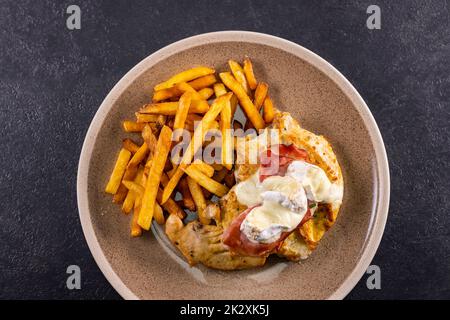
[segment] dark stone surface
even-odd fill
[[[92,258],[83,236],[78,216],[76,200],[76,176],[78,159],[85,133],[96,110],[113,85],[133,66],[155,50],[185,37],[210,31],[236,29],[259,31],[292,40],[314,51],[333,64],[351,81],[367,102],[382,132],[390,161],[392,188],[390,213],[384,237],[373,263],[380,266],[382,273],[382,290],[366,289],[365,276],[347,298],[353,299],[412,298],[450,298],[450,102],[450,3],[442,1],[375,1],[382,9],[382,30],[366,29],[366,9],[372,1],[147,1],[1,1],[0,7],[0,114],[1,126],[0,209],[0,298],[26,298],[115,299],[119,297],[105,279]],[[82,29],[70,32],[65,25],[67,5],[77,3],[82,8]],[[66,269],[69,264],[78,264],[82,271],[82,290],[69,291],[65,287]]]

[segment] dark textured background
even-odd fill
[[[411,298],[450,298],[450,75],[450,3],[442,1],[211,1],[8,1],[0,0],[0,146],[1,150],[0,183],[0,298],[65,298],[114,299],[119,297],[105,279],[92,258],[83,236],[79,221],[76,200],[76,177],[78,160],[85,133],[98,107],[113,85],[134,65],[154,51],[184,37],[217,30],[252,30],[280,36],[309,48],[330,62],[350,80],[367,102],[379,125],[389,155],[392,185],[390,213],[383,240],[373,262],[382,268],[382,290],[368,290],[365,285],[366,275],[348,297],[352,299]],[[66,266],[78,264],[82,271],[82,290],[69,291],[65,288]],[[82,30],[70,31],[66,28],[66,7],[74,2],[82,9]],[[382,30],[366,29],[366,9],[373,2],[382,9]]]

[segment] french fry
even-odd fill
[[[201,121],[203,117],[197,114],[191,113],[192,114],[188,114],[187,119],[188,120],[193,122],[197,121]]]
[[[192,211],[196,211],[196,206],[192,196],[189,187],[188,189],[188,184],[186,178],[182,178],[179,183],[178,186],[179,190],[182,195],[182,199],[184,207]]]
[[[187,184],[190,192],[197,208],[197,210],[199,218],[204,217],[202,213],[206,207],[206,201],[203,194],[202,190],[199,184],[192,178],[188,176],[187,179]],[[211,222],[208,220],[204,220],[204,218],[202,222],[202,220],[199,221],[203,224],[208,224]]]
[[[189,107],[190,107],[193,95],[193,93],[189,91],[186,91],[181,97],[179,101],[179,106],[177,111],[175,117],[173,128],[174,131],[178,129],[184,128],[185,122],[189,111]]]
[[[252,90],[256,89],[257,85],[257,82],[254,74],[253,67],[251,60],[247,57],[244,60],[243,68],[245,76],[247,80],[247,82],[251,90]]]
[[[170,197],[168,199],[165,203],[161,204],[162,197],[163,193],[163,191],[160,187],[158,190],[157,197],[157,201],[169,214],[173,214],[177,215],[180,219],[184,219],[186,215],[186,214],[182,208],[177,203],[177,202]]]
[[[217,80],[214,74],[210,74],[196,79],[189,82],[188,83],[192,88],[199,91],[199,92],[217,82]],[[157,102],[181,96],[183,92],[175,87],[171,87],[173,88],[163,89],[155,92],[152,99],[153,102]]]
[[[128,192],[122,206],[122,211],[127,214],[130,213],[134,206],[137,197],[137,193],[134,191],[128,191]],[[143,167],[139,167],[137,174],[133,182],[137,184],[143,189],[141,185],[144,172],[144,171]],[[128,180],[125,180],[121,182],[130,190],[126,184],[124,183]]]
[[[130,232],[132,237],[138,237],[142,235],[142,229],[137,222],[138,220],[140,208],[139,207],[135,207],[130,225]]]
[[[217,79],[214,73],[196,79],[188,82],[189,85],[194,89],[198,91],[202,89],[206,88],[212,85],[217,82]]]
[[[156,222],[161,225],[164,224],[165,220],[164,213],[163,215],[163,210],[160,205],[156,202],[155,204],[154,217]]]
[[[156,149],[157,141],[157,139],[149,125],[146,125],[142,131],[142,137],[149,150],[151,156],[155,153]]]
[[[176,85],[176,87],[184,93],[186,92],[190,92],[191,94],[192,100],[204,100],[202,96],[193,88],[188,84],[186,82],[182,82]]]
[[[219,97],[227,93],[227,91],[223,83],[215,83],[213,87],[214,88],[214,92],[216,97]]]
[[[128,190],[133,192],[138,195],[143,196],[145,189],[138,181],[123,180],[122,182],[126,187]],[[142,176],[141,179],[142,181]]]
[[[221,156],[222,164],[230,171],[232,167],[234,149],[233,148],[233,142],[231,132],[231,105],[229,100],[222,110],[220,114],[220,126],[222,141]]]
[[[133,156],[129,162],[128,167],[128,168],[133,166],[137,168],[137,167],[146,157],[149,151],[149,148],[145,141],[138,150]],[[130,180],[128,176],[126,180]]]
[[[121,183],[116,193],[114,194],[113,199],[113,203],[117,203],[118,204],[123,202],[126,197],[128,193],[128,189]],[[122,178],[122,180],[130,180],[134,179],[137,173],[137,166],[130,166],[128,165],[126,170]]]
[[[214,163],[210,165],[214,168],[215,171],[219,171],[224,168],[223,167],[222,165],[217,163]]]
[[[266,123],[272,123],[275,114],[275,110],[274,108],[272,99],[267,95],[264,101],[263,111],[264,119]]]
[[[173,87],[169,88],[160,90],[154,92],[152,99],[152,102],[156,103],[162,101],[167,100],[173,98],[179,97],[183,92],[179,90],[179,89],[175,87]]]
[[[162,173],[161,178],[161,183],[164,187],[168,184],[169,180],[169,178],[166,173]]]
[[[123,128],[125,131],[126,132],[141,132],[145,125],[145,123],[139,123],[127,120],[125,121],[123,121]]]
[[[131,152],[123,148],[122,148],[119,154],[114,168],[109,180],[105,189],[105,192],[112,194],[116,193],[121,183],[122,177],[126,171],[127,165],[131,157]]]
[[[234,78],[229,72],[224,72],[219,74],[223,82],[237,97],[239,101],[241,106],[244,110],[247,116],[253,124],[257,130],[263,129],[265,127],[265,123],[262,117],[242,87]]]
[[[204,174],[196,168],[193,166],[187,166],[189,167],[183,169],[186,174],[193,179],[200,185],[209,191],[220,197],[222,197],[228,192],[229,188],[221,184],[209,177]]]
[[[191,161],[199,147],[201,147],[204,141],[204,134],[205,130],[209,129],[212,123],[219,114],[222,109],[227,101],[231,98],[231,93],[227,93],[227,94],[216,99],[213,103],[211,107],[208,111],[204,116],[199,126],[195,130],[193,137],[190,142],[188,147],[181,160],[181,164],[179,165],[170,179],[168,184],[165,186],[162,198],[162,205],[167,201],[180,180],[184,173],[183,168],[187,167]]]
[[[210,165],[206,163],[199,159],[195,159],[193,163],[191,164],[194,166],[200,171],[209,177],[212,177],[214,174],[214,168]]]
[[[238,99],[236,95],[234,93],[230,99],[231,111],[231,117],[233,120],[235,113],[235,112],[237,108],[238,103]]]
[[[144,114],[137,112],[135,113],[136,117],[136,121],[137,123],[141,123],[156,122],[158,119],[159,115],[153,114]]]
[[[154,89],[156,91],[172,87],[177,84],[181,82],[187,82],[197,78],[211,74],[212,74],[216,71],[212,68],[201,66],[199,67],[197,67],[184,71],[173,76],[167,80],[155,86]]]
[[[139,149],[139,146],[130,139],[128,138],[127,138],[123,140],[123,148],[124,148],[129,151],[133,154]]]
[[[159,114],[169,116],[173,116],[176,114],[178,107],[179,102],[164,102],[160,103],[157,103],[144,105],[142,109],[138,112],[145,114]],[[189,113],[206,113],[209,109],[208,103],[204,100],[193,100],[189,109]]]
[[[255,91],[254,100],[254,102],[255,108],[259,111],[264,102],[268,92],[268,84],[264,82],[260,82],[260,84],[259,82]]]
[[[144,230],[149,230],[155,209],[155,205],[161,177],[168,154],[170,150],[171,143],[172,131],[168,126],[164,126],[161,131],[156,148],[157,151],[154,155],[152,161],[152,165],[147,179],[144,196],[143,197],[141,210],[139,214],[138,223]]]
[[[214,94],[214,90],[210,88],[204,88],[198,91],[198,92],[201,97],[205,100],[206,100],[210,99],[213,94]]]
[[[123,176],[122,180],[133,180],[136,176],[138,171],[138,167],[140,163],[144,160],[148,153],[149,149],[145,141],[138,150],[132,157],[127,166],[127,168]],[[129,192],[125,185],[122,183],[113,198],[113,203],[120,203],[125,200]]]
[[[242,87],[249,96],[251,92],[245,76],[244,71],[241,66],[237,62],[233,60],[229,60],[229,66],[234,77],[237,81]]]

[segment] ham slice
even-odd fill
[[[229,247],[232,252],[242,255],[255,256],[265,256],[277,250],[284,240],[292,232],[284,232],[277,241],[270,243],[257,243],[250,241],[240,229],[242,223],[248,214],[258,205],[247,209],[238,215],[224,232],[223,237],[223,243]],[[275,175],[284,176],[290,163],[295,160],[299,160],[308,161],[308,155],[306,151],[298,148],[293,144],[289,146],[283,145],[278,145],[265,151],[260,156],[261,161],[259,178],[261,182],[268,177]],[[301,225],[311,218],[311,213],[309,208],[299,225]]]

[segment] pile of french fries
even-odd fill
[[[230,129],[263,129],[273,121],[275,108],[268,94],[269,84],[256,80],[251,60],[246,57],[242,66],[237,61],[229,60],[230,71],[220,72],[217,78],[215,69],[203,66],[193,68],[175,75],[154,87],[152,103],[144,105],[135,115],[135,121],[123,120],[123,128],[125,132],[137,133],[142,137],[140,145],[128,138],[124,140],[111,176],[104,191],[113,195],[113,202],[122,205],[122,211],[126,214],[133,212],[131,223],[131,237],[137,237],[142,235],[143,230],[150,230],[153,218],[159,224],[164,224],[167,216],[173,214],[184,220],[187,210],[197,213],[201,223],[210,224],[213,219],[219,221],[221,213],[211,216],[206,209],[214,195],[223,197],[235,183],[233,165],[234,151]],[[199,147],[206,143],[205,136],[210,129],[221,130],[221,149],[220,162],[210,164],[198,159],[193,161],[194,155]],[[184,129],[189,131],[192,137],[188,146],[179,163],[170,158],[171,150],[175,144],[173,136],[176,129]],[[237,107],[241,107],[246,117],[246,123],[242,124],[234,118]]]

